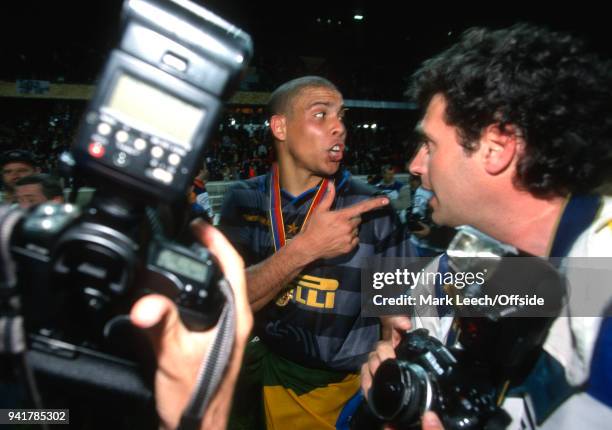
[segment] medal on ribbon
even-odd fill
[[[269,188],[270,192],[270,207],[269,212],[271,232],[274,246],[276,252],[282,248],[288,241],[287,235],[293,236],[301,231],[313,211],[323,198],[329,182],[327,178],[323,179],[319,185],[305,217],[300,225],[296,222],[289,224],[289,228],[286,233],[282,211],[280,182],[278,165],[275,163],[272,167],[272,171],[270,177],[270,184]],[[277,306],[285,306],[293,297],[294,288],[283,290],[276,299]]]

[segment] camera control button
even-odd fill
[[[161,147],[157,146],[154,146],[151,150],[151,155],[156,158],[160,158],[163,156],[164,152],[164,151]]]
[[[147,141],[141,138],[138,138],[134,140],[134,147],[139,151],[143,151],[147,146]]]
[[[97,310],[100,310],[106,306],[109,302],[109,297],[101,293],[97,288],[86,287],[81,291],[86,299],[89,306]],[[97,269],[92,266],[91,269],[86,270]],[[94,277],[98,278],[97,273]],[[88,269],[91,266],[87,265]]]
[[[99,158],[103,157],[105,153],[105,149],[103,145],[99,143],[95,142],[91,142],[88,147],[88,150],[89,154],[95,158]]]
[[[176,166],[180,164],[181,158],[179,155],[173,153],[168,156],[168,161],[171,165]]]
[[[171,183],[173,179],[173,175],[169,172],[161,168],[155,168],[152,172],[152,176],[156,179],[161,181],[162,182],[167,183]]]
[[[112,128],[109,124],[105,122],[101,122],[98,126],[97,129],[98,133],[105,136],[110,134],[112,132]]]
[[[85,119],[88,124],[95,124],[98,120],[99,116],[97,112],[90,112],[86,115]]]
[[[113,155],[113,163],[119,167],[124,167],[128,165],[130,160],[129,159],[128,155],[124,152],[119,152]]]
[[[126,131],[122,130],[119,130],[115,135],[116,140],[121,143],[124,143],[128,141],[130,136],[129,135]]]

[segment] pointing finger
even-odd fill
[[[357,217],[364,213],[383,207],[389,204],[389,199],[385,197],[378,197],[376,198],[372,198],[358,203],[342,210],[349,218]]]

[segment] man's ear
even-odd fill
[[[484,166],[487,173],[494,175],[500,174],[510,166],[518,153],[522,145],[522,140],[517,132],[517,128],[511,125],[506,125],[502,131],[499,124],[490,124],[485,130],[481,139],[481,148],[483,151]]]
[[[274,115],[270,119],[270,129],[275,139],[279,141],[284,141],[286,138],[286,116],[278,114]]]

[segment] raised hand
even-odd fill
[[[331,258],[349,253],[359,244],[358,232],[362,214],[385,206],[390,203],[387,197],[377,197],[360,202],[352,206],[337,210],[330,210],[335,196],[335,186],[330,182],[325,196],[314,210],[310,218],[301,233],[293,239],[301,241],[308,251],[312,260],[323,258]]]
[[[362,365],[361,372],[361,387],[365,397],[367,398],[372,382],[374,375],[381,363],[388,359],[392,359],[396,357],[394,349],[390,340],[383,340],[378,342],[374,351],[369,354],[367,362]]]
[[[362,391],[367,399],[374,375],[381,363],[388,359],[392,359],[396,357],[391,339],[378,342],[375,350],[369,354],[368,361],[362,366],[361,373],[361,385]],[[427,410],[421,419],[421,430],[444,430],[442,423],[436,414]],[[388,424],[384,426],[384,430],[397,430],[392,426]]]
[[[155,376],[155,392],[157,408],[161,421],[161,428],[168,429],[176,428],[181,415],[193,393],[194,387],[203,358],[211,343],[217,327],[201,332],[191,332],[182,324],[175,304],[165,297],[158,295],[150,295],[142,298],[133,307],[131,313],[132,322],[138,327],[143,328],[151,341],[158,361],[158,369]],[[196,221],[193,226],[195,234],[200,240],[217,258],[223,272],[233,289],[236,307],[236,336],[232,356],[223,381],[208,407],[201,428],[212,429],[224,429],[226,424],[232,397],[233,390],[240,366],[244,350],[252,325],[252,315],[247,301],[243,261],[225,237],[213,227],[201,221]]]
[[[400,342],[405,332],[411,329],[412,325],[410,317],[398,315],[396,316],[384,316],[380,317],[381,321],[382,335],[382,340],[391,340],[393,348],[396,348]]]

